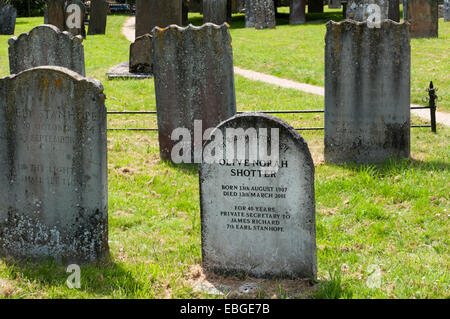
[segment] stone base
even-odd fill
[[[121,79],[146,79],[153,78],[153,74],[135,73],[130,73],[129,70],[129,62],[123,62],[111,68],[110,68],[106,74],[108,78],[108,80]]]

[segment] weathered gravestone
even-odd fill
[[[341,0],[329,0],[328,5],[329,8],[332,9],[340,9],[341,7]]]
[[[203,0],[203,22],[205,23],[209,22],[220,25],[228,21],[227,12],[227,0]]]
[[[182,24],[182,0],[136,0],[136,38],[145,34],[150,33],[155,26],[163,28],[173,24],[181,26]]]
[[[85,15],[85,7],[84,3],[80,0],[71,0],[66,2],[64,14],[65,20],[65,30],[69,32],[73,35],[80,35],[84,38],[86,38],[86,34],[84,21]]]
[[[364,23],[347,20],[340,23],[331,22],[327,24],[325,58],[325,161],[331,163],[355,162],[360,163],[378,163],[397,157],[410,157],[410,83],[411,59],[408,23],[399,24],[388,20],[381,21],[380,28],[370,28]]]
[[[410,23],[410,35],[412,38],[433,37],[438,37],[438,2],[435,0],[407,0],[406,20]]]
[[[204,161],[199,167],[202,240],[202,260],[204,269],[220,273],[244,273],[258,277],[274,277],[315,278],[317,272],[316,249],[314,177],[314,165],[307,144],[295,130],[284,122],[272,116],[255,113],[248,113],[236,116],[220,124],[212,134],[213,138],[205,143],[203,150]],[[207,156],[214,161],[206,160]]]
[[[323,10],[324,4],[323,0],[308,0],[308,13],[323,13]]]
[[[373,7],[373,5],[377,5],[380,8],[379,15],[380,20],[388,19],[389,15],[389,4],[388,0],[348,0],[347,5],[346,19],[351,19],[357,21],[366,21],[372,17],[376,17],[374,15],[378,13]]]
[[[72,70],[84,76],[85,72],[84,48],[82,44],[83,40],[81,36],[74,36],[67,32],[62,32],[56,27],[52,25],[42,25],[32,29],[29,33],[22,34],[18,37],[13,37],[9,39],[9,50],[10,74],[16,74],[28,69],[40,66],[45,66],[47,65],[64,67]]]
[[[400,7],[399,0],[388,0],[389,4],[389,9],[388,18],[393,21],[398,22],[400,22]]]
[[[47,0],[47,18],[43,20],[47,24],[51,24],[63,31],[65,28],[64,12],[65,6],[64,0]]]
[[[245,5],[246,3],[245,28],[255,27],[257,29],[272,28],[276,28],[275,6],[273,0],[246,0]]]
[[[291,0],[290,3],[290,24],[304,24],[306,21],[306,0]]]
[[[135,42],[131,44],[130,49],[130,63],[129,65],[131,73],[148,74],[153,74],[152,47],[152,36],[149,34],[147,34],[136,38]]]
[[[65,68],[47,66],[35,68],[0,80],[0,190],[0,255],[18,258],[38,258],[50,256],[61,262],[78,263],[93,262],[108,256],[107,148],[105,98],[102,85],[99,81],[83,77]]]
[[[450,0],[444,0],[444,21],[446,22],[450,21]]]
[[[90,19],[89,24],[88,35],[105,34],[106,32],[107,16],[108,6],[108,2],[105,0],[91,0],[91,4]]]
[[[11,5],[0,2],[0,35],[10,35],[14,34],[16,21],[17,12],[15,8]]]
[[[195,121],[202,121],[199,136],[206,130],[235,115],[236,111],[236,104],[234,80],[233,58],[230,33],[227,24],[219,26],[208,23],[199,28],[191,25],[186,28],[171,26],[165,29],[155,28],[153,32],[153,68],[155,80],[155,89],[158,119],[160,153],[162,160],[173,160],[171,154],[174,146],[180,137],[176,136],[172,137],[173,131],[178,128],[186,128],[194,136]],[[201,149],[201,140],[199,145],[195,144],[193,139],[188,143],[192,152],[185,154],[187,158],[186,162],[192,161],[191,154],[196,150]],[[194,158],[195,163],[200,161]]]

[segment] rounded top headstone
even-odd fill
[[[317,273],[315,224],[314,164],[306,142],[293,128],[283,121],[273,116],[257,113],[243,113],[223,122],[211,132],[209,139],[203,146],[203,162],[199,168],[202,229],[202,245],[203,267],[207,270],[219,273],[245,273],[252,276],[263,277],[315,278]],[[210,154],[221,155],[210,161]]]

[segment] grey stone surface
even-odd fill
[[[254,130],[258,140],[249,137],[248,147],[257,146],[261,137],[265,135],[271,140],[276,139],[272,130],[278,130],[279,138],[279,160],[272,163],[274,167],[264,167],[272,171],[263,170],[264,163],[250,159],[247,152],[243,158],[231,157],[216,163],[202,163],[199,168],[202,235],[202,263],[205,270],[220,273],[243,273],[257,277],[267,277],[315,278],[317,272],[315,218],[314,165],[307,144],[295,130],[282,121],[272,116],[254,113],[244,113],[222,123],[216,128],[223,133],[223,141],[219,138],[219,143],[225,146],[222,154],[226,154],[228,141],[235,139],[227,129],[242,129],[242,133],[236,138],[238,142],[245,140],[246,130]],[[204,153],[211,142],[207,141],[204,145]],[[271,150],[277,146],[268,141]]]
[[[446,22],[450,21],[450,0],[444,0],[444,21]]]
[[[44,10],[44,24],[49,24],[48,19],[48,7],[46,6]]]
[[[47,9],[48,13],[47,23],[55,26],[61,30],[65,30],[65,21],[64,17],[65,17],[64,11],[65,5],[65,1],[63,0],[47,0]]]
[[[91,6],[89,26],[88,31],[88,35],[105,34],[106,32],[107,19],[108,3],[106,0],[91,0]]]
[[[324,2],[323,0],[308,0],[308,13],[321,13],[323,12]]]
[[[81,36],[74,36],[67,32],[62,32],[56,27],[52,25],[42,25],[32,29],[29,33],[22,34],[18,37],[13,37],[9,39],[9,50],[10,74],[16,74],[27,69],[48,65],[65,67],[74,71],[84,76],[85,72],[84,48],[82,42],[83,40]]]
[[[273,0],[246,0],[245,5],[246,5],[245,28],[255,27],[257,29],[272,28],[276,28],[275,10],[275,6]]]
[[[84,21],[86,9],[84,3],[80,0],[69,0],[71,1],[66,1],[65,6],[64,18],[65,20],[65,30],[69,32],[75,36],[80,35],[84,38],[86,38],[86,33]],[[74,9],[76,5],[80,9]]]
[[[328,3],[328,7],[332,9],[340,9],[341,7],[341,0],[329,0]]]
[[[189,12],[203,13],[203,0],[188,0],[189,4]],[[243,1],[245,0],[240,0]]]
[[[381,28],[369,28],[366,22],[345,21],[340,23],[331,22],[327,23],[325,58],[325,160],[329,163],[343,163],[347,162],[366,163],[379,163],[395,157],[409,158],[410,153],[410,88],[411,56],[408,23],[399,24],[390,20],[381,21]]]
[[[38,67],[0,80],[0,190],[0,255],[18,258],[37,258],[52,257],[60,262],[81,264],[98,261],[108,256],[107,142],[105,98],[102,85],[99,81],[83,77],[67,69],[58,67]]]
[[[227,16],[227,0],[203,0],[203,22],[205,23],[209,22],[220,25],[228,21]]]
[[[399,0],[389,0],[389,7],[388,18],[391,20],[396,22],[400,22],[400,5]]]
[[[291,0],[290,3],[290,18],[289,23],[292,24],[302,24],[306,23],[306,0]]]
[[[381,10],[381,20],[388,19],[389,13],[389,4],[388,0],[348,0],[347,5],[347,10],[346,15],[347,19],[351,19],[357,21],[367,21],[368,17],[373,13],[368,10],[368,6],[371,4],[375,4],[379,6]]]
[[[152,48],[152,36],[149,34],[147,34],[136,38],[135,42],[130,45],[130,73],[138,73],[153,74]]]
[[[191,25],[186,28],[171,26],[165,29],[154,28],[153,33],[153,56],[156,100],[158,115],[160,155],[163,160],[171,160],[171,151],[176,142],[171,140],[171,134],[175,128],[183,127],[188,129],[194,135],[194,120],[202,120],[203,131],[210,128],[231,117],[236,113],[236,105],[233,64],[233,57],[230,32],[226,24],[219,26],[208,23],[199,28]]]
[[[151,33],[152,29],[156,26],[164,28],[172,24],[180,26],[182,25],[182,0],[136,0],[136,38],[147,33]]]
[[[140,73],[130,73],[130,68],[128,60],[112,67],[108,70],[106,74],[108,78],[108,80],[120,79],[124,79],[141,80],[152,78],[153,76],[152,74]]]
[[[5,4],[0,2],[0,35],[10,35],[14,34],[16,21],[17,13],[16,9],[12,6],[8,4]]]
[[[407,0],[406,20],[411,24],[410,29],[410,36],[413,38],[421,38],[438,37],[438,2],[435,0]]]

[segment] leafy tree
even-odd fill
[[[5,3],[8,3],[13,5],[17,10],[18,16],[42,16],[44,13],[44,9],[46,4],[46,0],[4,0]]]

